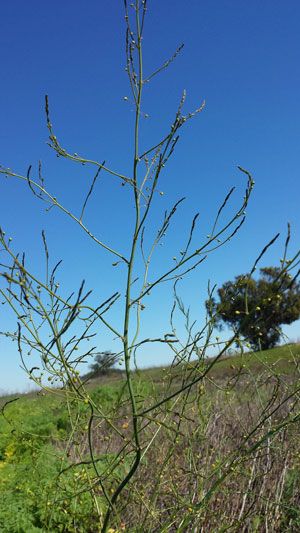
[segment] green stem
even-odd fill
[[[111,499],[111,504],[107,510],[102,528],[102,533],[106,532],[114,505],[120,494],[126,486],[138,468],[141,458],[141,450],[139,437],[137,405],[133,388],[130,365],[131,361],[132,347],[129,341],[129,330],[131,314],[131,293],[132,279],[135,261],[136,251],[139,234],[140,222],[140,196],[138,188],[138,167],[139,159],[138,155],[139,147],[139,125],[141,110],[141,104],[143,80],[142,55],[142,49],[140,23],[138,0],[136,0],[135,8],[136,12],[137,46],[138,52],[138,93],[136,103],[134,135],[134,150],[133,173],[135,208],[135,223],[132,242],[130,258],[128,264],[128,270],[126,286],[126,296],[124,320],[123,345],[124,351],[126,377],[131,406],[133,430],[133,434],[135,445],[135,459],[129,471],[117,488]]]

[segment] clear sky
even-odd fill
[[[299,247],[300,60],[299,19],[300,5],[299,0],[217,0],[150,0],[143,44],[145,71],[149,73],[167,59],[182,41],[186,46],[173,65],[145,87],[143,111],[150,115],[142,124],[142,144],[158,141],[172,120],[183,89],[187,90],[186,111],[194,110],[205,98],[205,110],[181,131],[181,139],[159,187],[165,194],[155,196],[151,227],[154,232],[165,209],[169,209],[176,199],[183,196],[187,198],[174,222],[174,228],[154,261],[155,271],[160,272],[179,251],[194,213],[200,212],[197,242],[205,240],[215,213],[230,187],[237,186],[232,208],[236,207],[246,182],[236,166],[241,165],[252,173],[256,183],[247,214],[246,223],[233,241],[216,253],[181,285],[180,292],[200,326],[203,320],[207,281],[220,284],[249,269],[265,244],[279,231],[282,237],[265,257],[261,265],[277,265],[282,254],[287,222],[291,222],[292,232],[291,254]],[[107,163],[121,172],[129,172],[132,157],[134,112],[131,102],[123,99],[130,94],[125,69],[123,1],[119,0],[70,0],[50,2],[11,0],[1,5],[0,163],[21,173],[41,158],[47,186],[61,201],[78,212],[93,176],[92,171],[58,159],[46,145],[47,135],[44,112],[44,94],[49,94],[54,128],[63,145],[70,150]],[[112,259],[87,240],[80,230],[54,208],[49,214],[23,183],[0,178],[0,225],[13,239],[14,250],[26,252],[28,263],[35,272],[42,272],[43,258],[40,234],[43,227],[47,234],[53,263],[62,258],[61,281],[65,294],[85,278],[99,302],[108,297],[122,282],[125,269],[111,268]],[[126,188],[122,188],[111,178],[105,176],[99,185],[87,211],[87,224],[101,238],[128,251],[128,235],[132,230],[132,208]],[[0,390],[25,389],[29,384],[20,368],[16,346],[0,337]],[[154,295],[144,311],[145,335],[155,335],[168,330],[168,317],[172,302],[172,289],[166,285]],[[159,347],[152,345],[142,353],[140,364],[147,366],[165,363],[164,355]],[[1,330],[15,329],[15,320],[6,307],[1,307]],[[100,331],[100,349],[114,349],[113,341]],[[298,322],[284,330],[293,339],[300,338],[300,327]],[[120,320],[120,310],[112,311],[112,320]]]

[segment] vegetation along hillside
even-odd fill
[[[300,458],[299,451],[300,423],[297,415],[299,382],[300,345],[288,345],[263,352],[233,356],[219,360],[208,377],[198,386],[200,394],[194,392],[174,403],[170,400],[147,419],[144,429],[142,466],[130,487],[123,495],[118,508],[119,522],[109,530],[131,532],[154,531],[168,521],[171,532],[179,526],[172,519],[179,509],[188,515],[195,514],[204,531],[223,531],[228,528],[237,531],[278,531],[297,531],[300,527]],[[99,514],[105,507],[105,495],[98,483],[95,468],[108,480],[110,471],[115,471],[107,490],[111,493],[126,469],[132,453],[130,447],[124,455],[119,454],[119,441],[128,447],[131,422],[128,413],[128,393],[124,391],[124,378],[115,374],[101,377],[89,385],[91,401],[96,403],[106,419],[94,417],[93,456],[91,461],[85,424],[90,424],[89,405],[71,396],[66,406],[58,389],[53,393],[38,392],[1,399],[0,440],[0,530],[4,532],[72,531],[97,532]],[[189,367],[183,366],[136,371],[133,382],[138,398],[139,409],[146,411],[154,397],[160,398],[167,382],[172,381],[172,390],[176,391]],[[150,439],[155,439],[150,455],[145,454]],[[200,497],[204,503],[200,509],[196,507]],[[182,403],[188,404],[182,417]],[[208,360],[202,370],[211,364],[213,360]],[[173,416],[166,417],[170,409]]]

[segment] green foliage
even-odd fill
[[[0,422],[0,531],[4,533],[33,533],[38,531],[91,532],[97,529],[97,518],[94,511],[95,497],[98,499],[98,508],[103,505],[101,496],[92,495],[88,481],[92,467],[68,469],[69,465],[64,454],[61,450],[69,433],[70,427],[69,415],[65,405],[58,399],[49,396],[36,398],[25,397],[5,406]],[[108,465],[108,458],[104,456],[101,465],[103,471]]]
[[[30,446],[24,453],[24,446],[22,446],[22,457],[18,456],[20,451],[16,448],[16,456],[11,456],[9,461],[1,468],[1,480],[0,485],[1,489],[0,510],[0,530],[9,533],[24,533],[49,530],[54,531],[76,531],[80,532],[93,531],[92,525],[94,514],[91,494],[86,490],[81,494],[77,494],[77,489],[79,485],[78,476],[71,471],[60,479],[59,474],[63,463],[54,448],[44,447],[36,454],[32,455]]]
[[[230,325],[233,329],[247,341],[253,350],[273,348],[279,341],[281,333],[280,325],[285,324],[290,324],[300,317],[300,284],[297,280],[298,273],[293,279],[287,268],[266,267],[260,269],[260,277],[255,279],[249,275],[242,275],[236,276],[234,281],[226,281],[218,291],[218,301],[213,298],[206,302],[207,307],[219,326],[223,322]]]
[[[299,497],[300,475],[299,463],[298,466],[288,471],[285,485],[283,493],[283,513],[284,517],[282,526],[286,528],[285,530],[290,531],[300,531],[300,518]]]

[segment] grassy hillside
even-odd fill
[[[185,398],[168,402],[163,411],[159,409],[148,417],[144,430],[144,448],[156,435],[154,444],[144,456],[141,470],[120,502],[121,522],[112,531],[146,532],[163,531],[162,520],[172,524],[172,513],[183,514],[195,513],[189,531],[196,525],[206,531],[267,531],[298,531],[300,527],[300,482],[298,401],[300,345],[289,345],[264,352],[233,356],[217,361],[204,381],[199,382],[197,396],[192,390]],[[99,510],[104,504],[103,490],[88,491],[95,482],[94,466],[88,460],[87,426],[89,418],[89,406],[65,397],[62,391],[57,390],[52,393],[37,393],[1,399],[0,436],[0,531],[9,533],[46,531],[89,532],[99,531],[95,503]],[[98,418],[93,428],[93,445],[98,471],[106,480],[107,490],[112,491],[130,463],[129,452],[114,470],[114,476],[109,479],[109,472],[116,463],[119,441],[110,431],[110,424],[114,424],[124,442],[131,436],[131,421],[127,414],[127,394],[122,376],[117,374],[90,382],[89,388],[92,401],[101,408],[104,422]],[[177,391],[183,373],[190,370],[185,367],[147,369],[135,374],[134,385],[138,394],[138,406],[141,411],[162,397],[167,379],[172,385],[170,390]],[[245,433],[261,419],[262,413],[268,416],[257,432],[245,440]],[[215,487],[208,503],[196,512],[195,502],[211,491]],[[255,443],[264,438],[263,453],[255,451]],[[183,418],[179,423],[182,402],[189,402]],[[225,481],[219,491],[216,480],[223,476]],[[169,531],[178,531],[175,520]],[[239,448],[239,460],[232,454]],[[286,424],[292,417],[296,419],[290,424]],[[172,448],[175,437],[177,448]]]
[[[243,355],[239,354],[234,354],[230,356],[223,356],[213,367],[210,372],[210,377],[231,377],[235,376],[237,372],[247,372],[251,371],[255,372],[268,371],[277,372],[283,375],[295,374],[295,370],[300,364],[300,344],[287,344],[273,349],[260,352],[245,352]],[[182,367],[176,367],[172,368],[164,366],[165,367],[153,367],[139,370],[136,378],[156,383],[163,382],[165,376],[171,372],[180,379]],[[92,390],[100,386],[103,387],[112,386],[123,383],[123,373],[120,371],[116,372],[112,371],[110,374],[91,379],[87,382],[87,386]],[[36,392],[30,392],[26,394],[21,394],[17,393],[0,396],[0,408],[8,401],[18,397],[35,400],[36,396],[42,397]],[[206,365],[210,364],[215,360],[212,358],[206,360]],[[192,361],[191,366],[194,366]]]

